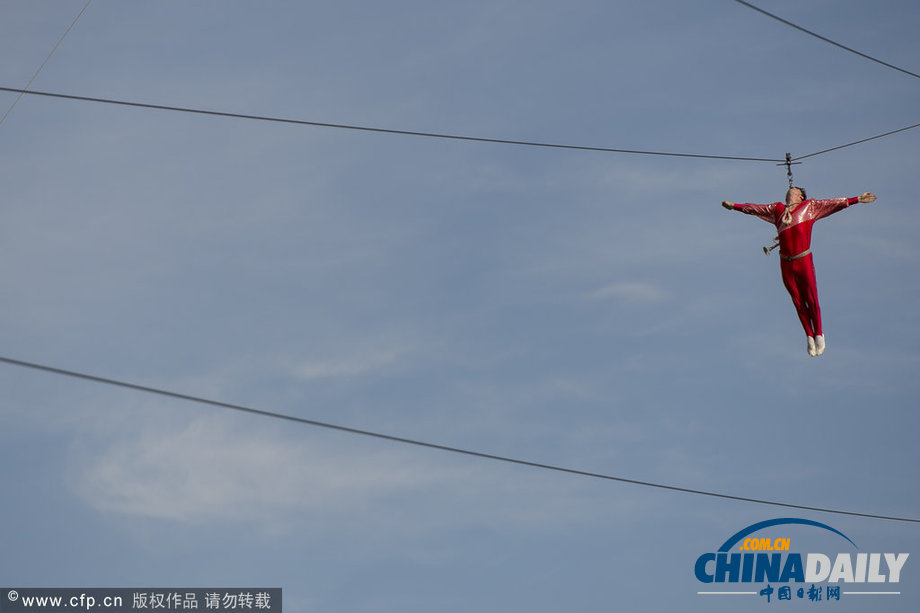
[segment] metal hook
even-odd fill
[[[793,165],[801,164],[801,162],[793,162],[791,158],[791,153],[787,152],[785,155],[785,162],[776,165],[781,166],[786,165],[788,182],[790,190],[793,186],[793,179],[791,167]]]

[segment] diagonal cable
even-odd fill
[[[240,119],[280,123],[306,126],[332,128],[399,135],[489,143],[516,145],[533,147],[658,156],[766,162],[782,162],[782,159],[774,158],[747,157],[638,150],[505,139],[374,127],[313,121],[210,110],[83,96],[12,88],[0,86],[0,91],[3,91],[62,99],[158,110]]]
[[[61,99],[174,112],[307,126],[443,139],[546,148],[658,156],[763,162],[784,163],[785,159],[758,157],[700,154],[627,149],[506,139],[375,127],[350,124],[333,123],[211,110],[111,99],[5,87],[0,86],[0,91],[10,92]],[[920,123],[903,128],[806,155],[793,157],[792,160],[800,160],[912,129],[920,126]]]
[[[62,35],[46,58],[35,72],[25,87],[18,95],[10,106],[0,119],[0,126],[2,124],[22,97],[26,92],[24,90],[28,90],[41,71],[61,44],[65,38],[89,6],[92,0],[88,0],[83,8]]]
[[[734,1],[800,31],[844,50],[887,67],[920,79],[920,74],[909,71],[866,54],[846,46],[809,30],[760,8],[744,0],[736,0]]]
[[[874,136],[862,139],[845,144],[812,153],[806,155],[793,157],[792,160],[800,160],[856,145],[909,130],[920,127],[920,123],[915,124]]]
[[[7,364],[54,374],[167,397],[276,419],[399,443],[490,460],[569,474],[679,492],[765,505],[843,515],[903,522],[920,523],[920,519],[874,514],[780,502],[753,498],[651,482],[570,468],[459,448],[313,420],[175,392],[162,389],[78,372],[0,356],[0,361]]]

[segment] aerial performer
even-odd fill
[[[738,204],[728,201],[721,202],[723,207],[756,216],[775,225],[778,233],[773,247],[763,247],[766,254],[778,245],[779,249],[782,280],[791,298],[807,337],[807,353],[812,356],[824,354],[826,343],[822,328],[821,313],[817,293],[815,271],[810,247],[813,223],[818,220],[857,203],[868,203],[876,201],[876,196],[867,191],[858,197],[808,200],[804,189],[792,186],[786,193],[785,203],[777,202],[770,204]]]

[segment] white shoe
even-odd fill
[[[816,342],[814,337],[808,335],[807,340],[807,351],[810,356],[817,356]]]
[[[826,348],[825,338],[822,334],[815,337],[815,347],[816,355],[822,355]]]

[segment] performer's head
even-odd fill
[[[799,187],[793,186],[787,191],[785,200],[787,205],[797,204],[805,200],[807,197],[804,189]]]

